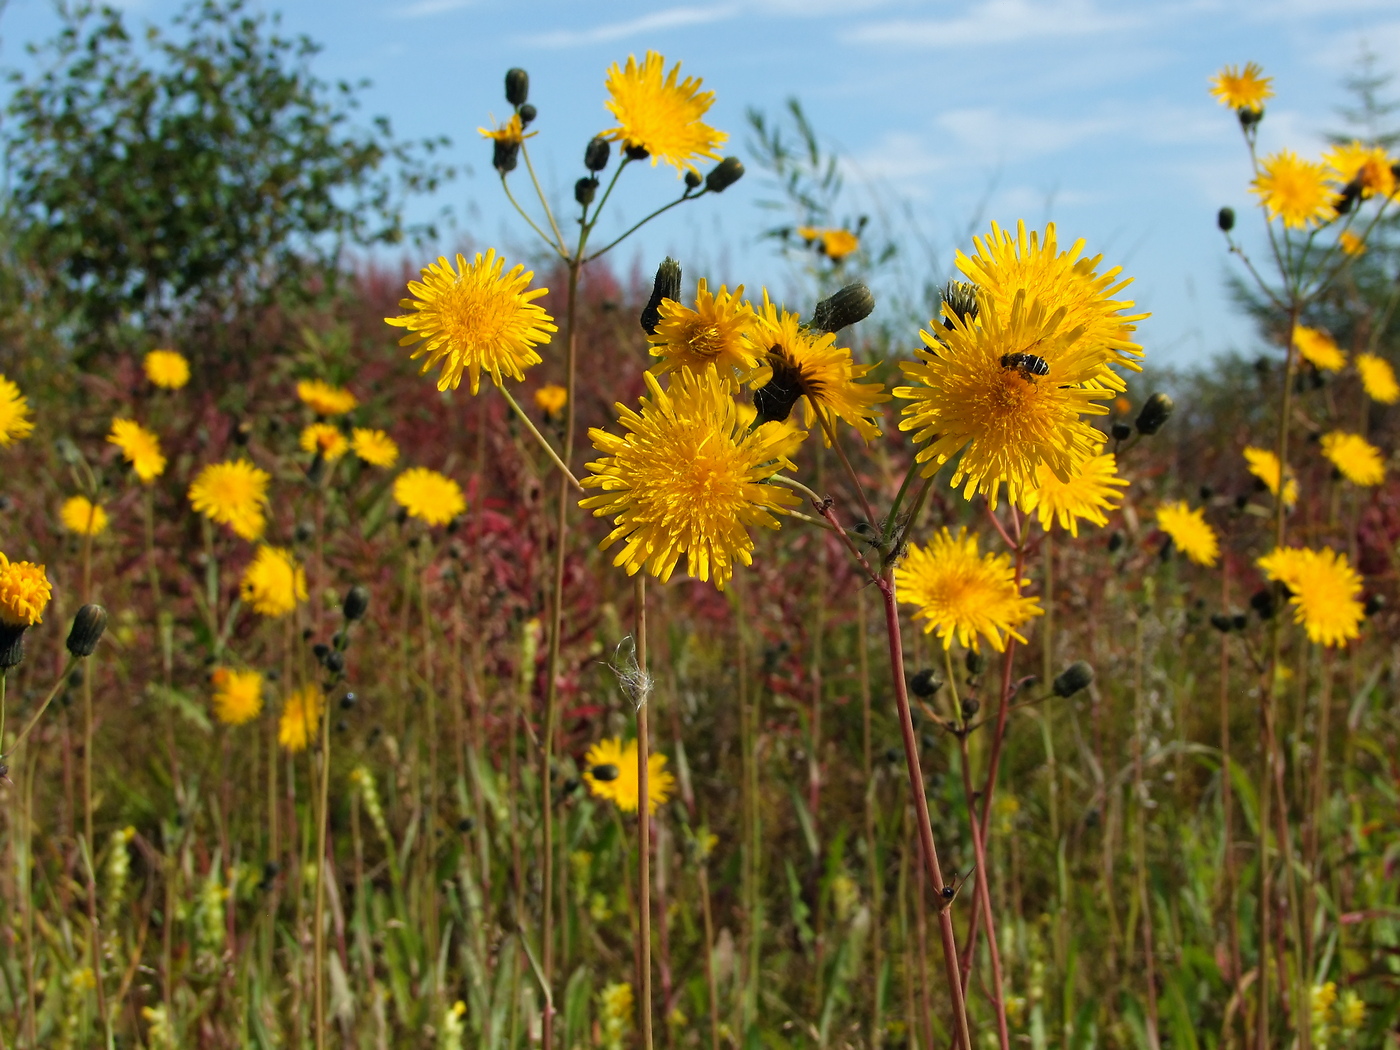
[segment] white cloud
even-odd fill
[[[676,7],[655,12],[627,21],[610,23],[588,29],[572,30],[567,29],[527,35],[521,38],[522,43],[544,48],[563,49],[610,42],[639,34],[711,23],[735,18],[740,12],[737,6],[717,6],[713,7]],[[459,0],[426,0],[426,2],[459,2]]]
[[[991,108],[975,107],[948,111],[938,117],[936,123],[954,141],[956,155],[976,161],[1023,161],[1034,157],[1057,153],[1069,147],[1123,129],[1123,118],[1107,116],[1059,119],[1051,117],[1003,113]]]
[[[416,18],[428,17],[460,9],[471,5],[475,0],[417,0],[398,11],[401,17]]]
[[[902,19],[877,22],[855,30],[850,36],[860,43],[926,48],[971,47],[1053,37],[1095,36],[1136,27],[1144,21],[1144,14],[1102,11],[1092,0],[986,0],[963,14],[954,18]]]

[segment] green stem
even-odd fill
[[[612,241],[586,258],[584,262],[590,262],[603,255],[629,236],[643,225],[674,207],[687,201],[697,200],[705,194],[708,190],[704,190],[694,195],[688,193],[655,210],[637,222]]]
[[[544,450],[561,474],[564,481],[580,492],[584,491],[580,483],[560,455],[554,449],[505,387],[498,388],[512,409]],[[568,399],[572,405],[572,393]]]
[[[564,239],[538,180],[526,145],[522,140],[520,152],[525,161],[532,183],[550,226],[555,235],[561,254],[565,254]]]
[[[650,687],[647,675],[647,638],[645,572],[640,572],[635,576],[636,652],[639,680],[637,703],[638,765],[639,873],[640,986],[642,1050],[653,1050],[650,923],[650,857],[649,738],[648,716]]]

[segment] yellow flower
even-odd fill
[[[221,723],[231,726],[243,725],[261,714],[263,703],[262,693],[263,679],[261,673],[255,670],[241,670],[219,667],[212,672],[211,679],[214,689],[212,704],[215,716]]]
[[[634,1008],[634,994],[631,984],[626,982],[613,982],[606,985],[599,994],[600,1020],[605,1046],[611,1049],[622,1045],[623,1038],[630,1030],[633,1024]]]
[[[1321,440],[1321,451],[1344,477],[1353,483],[1364,486],[1374,486],[1383,483],[1385,472],[1385,462],[1381,451],[1360,435],[1334,431],[1323,436]]]
[[[316,422],[305,427],[300,436],[300,446],[303,451],[310,453],[319,453],[326,462],[333,462],[339,459],[348,451],[350,444],[337,426],[322,422]]]
[[[1303,160],[1290,150],[1283,150],[1264,159],[1260,165],[1261,171],[1252,184],[1251,190],[1261,199],[1270,220],[1281,217],[1285,228],[1303,229],[1312,223],[1325,223],[1335,217],[1336,188],[1328,167],[1322,163]]]
[[[429,468],[415,467],[407,470],[396,479],[393,490],[394,499],[412,516],[431,526],[445,525],[466,509],[466,500],[457,481]]]
[[[325,710],[324,698],[318,685],[311,683],[292,693],[284,702],[278,732],[279,743],[290,752],[298,753],[306,749],[318,728],[320,720]]]
[[[84,495],[75,495],[65,501],[60,510],[60,518],[66,530],[78,535],[95,536],[105,531],[109,523],[108,515],[101,504],[95,504]]]
[[[298,602],[307,600],[308,594],[305,571],[289,550],[261,544],[243,574],[240,591],[241,599],[259,614],[271,618],[280,618],[293,612]]]
[[[732,295],[724,285],[717,294],[709,292],[705,279],[698,280],[695,310],[671,299],[662,300],[659,308],[660,318],[654,335],[649,336],[651,355],[661,359],[651,370],[659,376],[678,368],[701,372],[711,365],[715,366],[720,377],[732,383],[735,372],[747,375],[758,365],[758,355],[752,343],[757,317],[752,307],[741,299],[744,289],[741,284]]]
[[[1351,230],[1344,230],[1339,234],[1338,241],[1339,246],[1347,256],[1358,257],[1366,252],[1366,246],[1364,240]]]
[[[511,145],[519,145],[527,138],[535,136],[538,132],[524,133],[523,123],[518,113],[511,116],[505,123],[494,129],[478,128],[479,133],[483,136],[494,141]]]
[[[754,544],[747,527],[779,528],[776,513],[801,502],[792,492],[766,482],[778,469],[794,466],[789,458],[802,438],[778,423],[764,423],[750,431],[726,385],[712,368],[698,375],[684,370],[677,372],[667,392],[650,372],[643,375],[652,397],[642,397],[640,413],[618,403],[619,421],[629,434],[619,437],[593,427],[589,437],[604,457],[587,465],[592,474],[581,485],[603,491],[579,502],[597,516],[613,516],[616,526],[600,546],[605,549],[621,539],[624,545],[613,560],[631,575],[643,568],[665,582],[684,553],[688,575],[704,581],[712,578],[721,591],[732,574],[734,560],[751,565]]]
[[[548,418],[560,413],[567,406],[568,397],[566,388],[557,384],[547,384],[537,389],[533,394],[535,404]]]
[[[187,359],[177,351],[169,349],[157,349],[146,353],[143,362],[143,367],[148,380],[157,387],[177,391],[188,383],[190,376],[190,369]]]
[[[1359,599],[1362,589],[1362,578],[1350,566],[1346,556],[1325,548],[1318,551],[1305,548],[1275,549],[1256,562],[1269,579],[1283,583],[1291,593],[1295,622],[1304,625],[1310,640],[1331,648],[1359,635],[1359,627],[1364,617],[1364,609]]]
[[[354,394],[346,389],[318,380],[302,380],[297,383],[296,391],[298,398],[318,415],[328,417],[348,413],[358,406],[358,401]]]
[[[1318,368],[1329,371],[1339,371],[1345,367],[1346,355],[1337,345],[1329,334],[1319,329],[1298,325],[1295,329],[1294,344],[1303,358]]]
[[[1191,561],[1209,567],[1214,566],[1219,554],[1219,545],[1215,530],[1205,521],[1203,508],[1190,509],[1185,501],[1163,503],[1157,510],[1157,521],[1160,528]]]
[[[605,137],[621,142],[624,149],[641,148],[651,155],[653,167],[661,160],[677,168],[678,175],[687,170],[697,170],[694,161],[699,158],[720,159],[719,149],[729,137],[704,123],[701,119],[713,104],[714,92],[700,90],[701,78],[687,78],[678,84],[679,62],[666,74],[664,56],[649,50],[640,67],[631,55],[623,69],[615,62],[608,71],[606,85],[610,97],[604,105],[618,121],[618,126],[603,133]]]
[[[822,252],[835,262],[839,262],[859,249],[859,239],[855,234],[844,229],[830,229],[822,231],[820,238]]]
[[[1265,449],[1251,446],[1244,449],[1243,453],[1249,472],[1261,480],[1275,497],[1279,496],[1280,465],[1276,453]],[[1284,490],[1283,499],[1285,506],[1292,506],[1297,503],[1299,488],[1296,480],[1290,471]]]
[[[542,360],[533,346],[547,342],[557,329],[550,315],[532,301],[548,293],[546,288],[526,290],[534,275],[518,264],[503,276],[504,261],[490,248],[484,256],[478,252],[470,266],[462,254],[456,255],[456,271],[445,256],[422,271],[423,281],[410,281],[407,288],[415,298],[400,300],[399,307],[416,312],[385,319],[388,324],[408,329],[399,346],[423,342],[410,356],[412,360],[427,355],[421,372],[441,364],[438,390],[456,389],[467,371],[472,394],[478,393],[482,370],[500,387],[503,374],[522,381],[524,369]]]
[[[1072,468],[1066,481],[1060,481],[1044,463],[1037,467],[1034,484],[1023,490],[1020,502],[1022,509],[1029,514],[1038,511],[1041,527],[1048,531],[1056,520],[1074,536],[1078,536],[1078,523],[1081,519],[1101,527],[1107,524],[1106,512],[1116,510],[1123,495],[1115,489],[1126,488],[1129,483],[1117,475],[1115,455],[1100,452]]]
[[[351,437],[351,445],[355,454],[362,460],[374,466],[385,468],[392,467],[399,457],[399,448],[390,436],[382,430],[366,428],[354,428]]]
[[[1223,104],[1234,110],[1247,109],[1259,114],[1263,110],[1263,102],[1275,95],[1271,86],[1272,78],[1262,76],[1262,67],[1254,62],[1248,62],[1242,70],[1236,66],[1225,66],[1211,81],[1211,94]]]
[[[1365,1001],[1353,990],[1348,989],[1341,997],[1337,1011],[1340,1025],[1346,1032],[1354,1032],[1360,1029],[1364,1021],[1366,1009]]]
[[[1374,354],[1364,352],[1357,355],[1354,362],[1366,394],[1374,400],[1387,404],[1393,404],[1400,399],[1400,384],[1397,384],[1395,373],[1389,361]]]
[[[1324,157],[1325,161],[1337,174],[1343,185],[1356,181],[1363,199],[1376,195],[1388,198],[1395,193],[1396,181],[1392,168],[1392,161],[1383,147],[1366,145],[1356,140],[1347,144],[1335,146]]]
[[[10,627],[28,627],[42,622],[42,612],[52,596],[52,587],[46,575],[45,567],[27,561],[13,562],[0,551],[0,624]]]
[[[119,447],[124,459],[132,465],[133,470],[141,482],[149,484],[164,472],[167,462],[156,434],[131,419],[115,418],[107,441]]]
[[[821,237],[823,231],[818,228],[807,226],[798,226],[795,231],[804,241],[810,243]]]
[[[18,440],[28,437],[34,428],[27,399],[20,391],[17,385],[0,373],[0,447],[6,447]]]
[[[265,526],[265,509],[268,504],[267,491],[271,476],[245,459],[205,465],[191,484],[188,494],[193,509],[216,523],[227,525],[242,538],[252,540],[261,536]]]
[[[583,777],[593,795],[610,800],[623,812],[637,812],[639,798],[638,767],[638,745],[636,740],[630,740],[624,745],[619,737],[595,743],[586,754]],[[663,753],[653,752],[648,754],[648,812],[654,814],[659,806],[667,801],[675,787],[675,778],[665,767],[667,759]],[[597,766],[614,766],[618,772],[613,780],[596,779],[591,771]]]

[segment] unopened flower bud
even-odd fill
[[[1255,592],[1250,599],[1250,605],[1259,616],[1261,620],[1271,620],[1275,613],[1277,604],[1275,594],[1272,588],[1265,587]]]
[[[980,701],[974,697],[967,697],[961,701],[961,710],[964,721],[973,717],[980,711]]]
[[[342,612],[345,619],[349,621],[360,620],[366,613],[370,598],[369,590],[362,585],[355,585],[348,590],[342,602]]]
[[[620,771],[617,765],[609,763],[593,766],[589,772],[593,779],[604,782],[609,782],[617,779],[619,775]]]
[[[1227,206],[1219,209],[1217,217],[1217,225],[1220,230],[1227,233],[1231,231],[1235,224],[1235,213],[1233,209]]]
[[[1052,689],[1055,695],[1062,698],[1067,698],[1086,688],[1094,680],[1094,672],[1090,664],[1084,661],[1076,661],[1058,675],[1054,681]]]
[[[935,695],[944,684],[937,672],[932,669],[924,669],[917,672],[910,680],[910,690],[915,696],[926,699]]]
[[[1233,620],[1231,616],[1219,613],[1215,613],[1210,616],[1210,622],[1213,627],[1222,634],[1230,632],[1233,628]]]
[[[327,670],[334,674],[340,674],[344,669],[344,654],[339,651],[333,650],[328,652],[324,660],[324,664]]]
[[[668,256],[659,267],[655,277],[653,291],[640,319],[642,328],[649,335],[653,335],[660,320],[660,306],[663,300],[669,299],[674,301],[679,299],[682,273],[680,264]]]
[[[872,292],[864,283],[856,282],[841,289],[831,296],[817,304],[813,312],[812,328],[819,331],[833,333],[867,318],[875,307],[875,299]]]
[[[738,158],[732,157],[726,157],[704,177],[707,190],[718,193],[723,191],[741,179],[744,174],[744,166]]]
[[[76,657],[87,657],[92,655],[107,625],[107,613],[101,605],[87,604],[78,609],[66,645],[69,652]]]
[[[759,423],[786,421],[802,392],[800,375],[794,368],[774,359],[771,363],[772,375],[767,383],[754,391],[753,399]]]
[[[1384,595],[1379,593],[1373,593],[1366,598],[1363,608],[1364,614],[1368,618],[1374,616],[1385,608],[1386,602]]]
[[[1159,392],[1151,395],[1141,410],[1135,422],[1136,429],[1143,435],[1155,435],[1171,417],[1174,407],[1174,402],[1168,395]]]
[[[1238,109],[1237,114],[1241,127],[1248,132],[1264,118],[1264,111],[1262,107],[1257,109],[1245,106]]]
[[[1247,616],[1243,613],[1234,613],[1231,617],[1232,628],[1236,631],[1243,631],[1247,625]]]
[[[977,287],[974,283],[951,280],[941,291],[941,301],[947,307],[949,312],[958,318],[965,324],[969,324],[978,316]],[[944,323],[945,327],[952,328],[952,322],[945,318]]]
[[[1107,547],[1110,553],[1115,553],[1123,547],[1125,542],[1125,538],[1122,532],[1118,530],[1114,530],[1110,535],[1107,543]]]
[[[969,674],[974,676],[979,674],[985,669],[986,659],[979,650],[969,649],[965,655],[965,665]]]
[[[494,140],[493,167],[503,175],[512,171],[517,167],[520,144],[516,142],[505,141],[499,139]]]
[[[519,108],[518,112],[521,122],[522,128],[527,126],[537,118],[537,110],[535,106],[527,103]]]
[[[701,176],[696,172],[692,170],[686,170],[684,177],[684,183],[688,191],[692,191],[699,188],[703,180]]]
[[[592,177],[585,177],[577,180],[575,187],[575,196],[576,202],[585,207],[589,206],[594,201],[598,180]]]
[[[1116,441],[1120,442],[1130,437],[1132,433],[1132,426],[1122,421],[1117,421],[1112,424],[1110,430],[1110,436]]]
[[[525,104],[528,98],[529,88],[529,77],[526,70],[519,68],[510,68],[505,75],[505,93],[507,101],[514,106],[521,106]]]
[[[584,159],[585,167],[591,172],[599,172],[605,169],[609,161],[611,146],[610,142],[601,136],[594,136],[586,146]]]
[[[24,634],[28,625],[10,625],[0,619],[0,672],[8,671],[22,662],[24,655]]]
[[[644,146],[633,144],[626,147],[624,151],[627,158],[633,161],[639,161],[647,159],[650,154]]]

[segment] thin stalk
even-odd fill
[[[834,448],[849,480],[867,521],[871,527],[877,526],[874,513],[869,502],[864,489],[847,456],[825,407],[817,405],[817,415],[829,445]]]
[[[580,483],[566,464],[564,459],[554,449],[506,388],[503,386],[498,388],[512,409],[549,457],[554,465],[561,473],[564,482],[579,492],[584,491]]]
[[[1141,915],[1145,972],[1146,1014],[1146,1034],[1149,1050],[1158,1050],[1159,1046],[1155,951],[1151,901],[1148,891],[1146,867],[1146,834],[1144,812],[1145,791],[1143,776],[1143,745],[1146,732],[1144,705],[1143,671],[1145,658],[1143,621],[1139,615],[1135,624],[1135,672],[1134,733],[1132,747],[1135,823],[1135,851],[1136,881]]]
[[[720,1044],[717,983],[714,967],[714,939],[711,897],[708,876],[708,856],[701,858],[698,871],[705,939],[705,956],[710,1028],[710,1038],[711,1050],[719,1050]],[[702,851],[706,848],[705,844],[701,844]]]
[[[100,1022],[110,1044],[111,1031],[102,972],[101,932],[98,920],[95,873],[91,861],[87,866],[87,899],[92,965]],[[92,665],[90,660],[83,677],[84,726],[83,779],[85,840],[90,851],[93,840],[92,744],[93,738]]]
[[[507,198],[518,213],[535,233],[549,246],[551,250],[559,254],[561,258],[568,259],[568,256],[562,245],[562,240],[558,242],[552,240],[534,221],[517,201],[511,192],[507,179],[503,173],[501,179],[501,184]]]
[[[329,708],[321,713],[321,764],[317,806],[317,837],[315,898],[313,912],[314,989],[315,999],[315,1040],[317,1050],[325,1050],[326,1020],[325,1016],[324,943],[325,871],[327,860],[328,824],[328,806],[331,744],[330,713]]]
[[[520,152],[524,160],[534,188],[543,208],[546,217],[562,251],[564,244],[564,239],[550,207],[547,199],[542,190],[529,155],[528,148],[522,140]]]
[[[693,194],[688,193],[658,208],[641,219],[613,240],[587,257],[583,262],[590,262],[598,258],[610,250],[643,225],[674,207],[688,201],[695,200],[705,195],[708,191],[702,189],[699,193]]]
[[[883,966],[881,937],[883,912],[882,901],[882,881],[879,868],[875,828],[877,799],[873,771],[873,745],[871,715],[872,703],[868,646],[868,614],[864,591],[856,595],[858,638],[857,648],[862,715],[863,745],[862,749],[863,779],[865,786],[865,837],[868,878],[870,883],[872,918],[871,927],[872,1017],[870,1037],[870,1050],[878,1050],[882,1030],[880,985]]]
[[[1237,878],[1235,867],[1233,832],[1233,818],[1232,749],[1230,733],[1229,702],[1230,643],[1229,632],[1221,633],[1219,708],[1221,763],[1221,789],[1224,891],[1230,941],[1231,965],[1230,983],[1238,996],[1242,974],[1237,907]],[[1230,598],[1229,565],[1227,558],[1222,575],[1222,608],[1228,616]]]
[[[638,755],[639,885],[640,974],[639,981],[641,1004],[641,1030],[643,1050],[653,1050],[650,923],[650,828],[648,704],[650,687],[647,675],[647,641],[645,573],[639,572],[635,577],[636,652],[639,678],[637,704]]]

